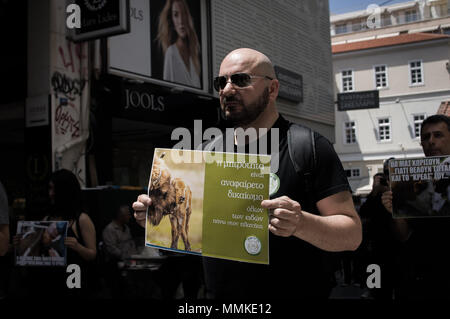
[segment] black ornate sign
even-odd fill
[[[343,93],[338,93],[338,111],[345,111],[362,109],[379,108],[379,90],[374,90],[372,91],[366,91]]]

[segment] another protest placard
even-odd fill
[[[146,235],[146,245],[159,248],[212,257],[255,263],[269,264],[268,220],[269,215],[266,209],[262,209],[260,205],[261,201],[269,198],[270,155],[251,155],[228,153],[163,149],[155,149],[151,175],[149,179],[149,195],[153,201],[147,212]]]
[[[67,233],[68,221],[18,221],[17,233],[20,237],[15,253],[15,261],[17,266],[66,266],[66,262],[67,249],[64,243]]]
[[[393,214],[394,218],[435,217],[450,217],[450,157],[444,156],[442,157],[434,157],[403,159],[393,159],[389,161],[389,175],[391,188],[393,195]]]

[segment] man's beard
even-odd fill
[[[234,101],[241,103],[242,108],[239,113],[234,112],[231,110],[229,114],[225,112],[227,107],[224,107],[223,112],[225,119],[231,123],[235,127],[244,127],[253,122],[259,117],[262,112],[264,112],[268,105],[269,101],[269,89],[266,87],[261,96],[253,103],[247,105],[242,102],[242,100],[237,100],[234,96],[226,98],[223,103]]]

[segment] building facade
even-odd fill
[[[379,108],[344,111],[336,111],[336,139],[335,148],[343,163],[353,190],[356,195],[365,195],[371,190],[373,175],[383,170],[383,162],[390,157],[401,158],[422,157],[423,153],[420,144],[420,125],[425,118],[438,112],[441,105],[450,100],[450,80],[449,76],[450,36],[443,34],[415,33],[383,38],[333,45],[333,63],[336,92],[353,92],[379,90]]]
[[[208,101],[218,107],[218,95],[212,87],[212,79],[219,74],[220,63],[227,53],[236,48],[247,47],[261,51],[271,59],[281,83],[280,93],[277,102],[278,109],[287,119],[314,128],[334,142],[334,119],[332,81],[331,50],[329,30],[329,16],[328,1],[277,2],[268,0],[254,1],[187,1],[199,41],[201,53],[201,71],[200,82],[194,85],[187,84],[180,80],[166,78],[162,68],[165,59],[157,35],[162,9],[166,1],[130,0],[131,33],[108,38],[108,75],[122,80],[126,84],[124,88],[130,102],[137,101],[135,91],[139,91],[140,96],[154,96],[154,101],[164,94],[165,104],[171,99],[177,101],[178,106],[164,111],[146,110],[140,104],[135,108],[115,103],[112,116],[113,184],[146,186],[149,173],[149,163],[155,146],[174,145],[170,134],[175,127],[182,126],[195,130],[194,119],[202,119],[202,110],[196,118],[189,113],[179,116],[180,110],[198,109],[198,101]],[[203,118],[203,131],[210,125],[226,125],[223,121],[206,123]],[[156,138],[149,136],[143,142],[143,132],[152,132]],[[192,144],[195,148],[202,139],[198,138]],[[196,102],[188,104],[190,95]],[[125,100],[118,97],[110,100]],[[181,117],[183,121],[173,121]],[[150,50],[135,50],[139,48]]]
[[[67,25],[73,25],[71,11],[67,11],[69,2],[57,0],[19,1],[4,0],[0,6],[4,24],[2,35],[12,35],[11,28],[21,31],[15,42],[21,44],[10,49],[11,54],[2,59],[10,77],[15,82],[9,85],[7,99],[0,100],[1,114],[5,114],[5,121],[15,132],[4,132],[15,139],[2,139],[2,146],[14,153],[3,163],[10,168],[1,177],[8,190],[18,176],[13,171],[20,171],[20,182],[16,183],[18,197],[26,195],[28,206],[42,203],[48,195],[48,178],[52,171],[61,168],[69,169],[77,175],[82,185],[87,188],[102,185],[130,186],[143,188],[147,186],[154,147],[171,147],[176,143],[171,134],[174,128],[186,127],[195,135],[195,120],[202,120],[202,131],[211,126],[221,127],[225,125],[219,111],[218,96],[212,86],[212,81],[219,71],[220,62],[229,51],[241,47],[249,47],[263,52],[272,60],[281,83],[280,95],[277,102],[280,112],[291,121],[304,124],[318,131],[331,140],[335,140],[329,9],[328,1],[240,1],[192,0],[186,1],[199,43],[199,64],[193,63],[199,75],[196,84],[185,84],[176,79],[166,78],[163,69],[165,57],[158,43],[158,26],[166,0],[140,0],[118,1],[126,4],[130,27],[125,34],[108,34],[99,38],[75,42]],[[100,15],[103,10],[109,10],[110,0],[96,1],[73,1],[93,12],[80,11],[83,22],[107,21],[113,18],[112,14]],[[194,137],[193,147],[203,140]],[[85,18],[99,13],[96,19]]]
[[[386,6],[369,5],[366,10],[355,11],[341,14],[332,14],[330,18],[330,29],[333,43],[338,43],[342,41],[354,40],[382,35],[400,33],[429,32],[448,32],[450,25],[449,11],[450,5],[448,0],[414,0]]]

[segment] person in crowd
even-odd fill
[[[159,22],[157,40],[164,54],[164,62],[163,79],[169,81],[194,87],[201,87],[200,77],[201,73],[200,54],[200,45],[189,8],[185,0],[167,0],[159,18]]]
[[[450,293],[448,288],[450,284],[450,278],[447,274],[450,267],[450,262],[446,254],[450,241],[449,233],[450,225],[450,219],[446,217],[436,218],[393,218],[396,237],[404,245],[399,266],[402,270],[401,275],[401,286],[396,290],[395,297],[399,299],[450,299]],[[421,143],[425,156],[450,156],[450,117],[443,115],[433,115],[424,120],[421,126]],[[392,202],[393,198],[393,191],[385,191],[382,196],[382,202],[385,208],[392,214],[393,210]]]
[[[363,268],[364,272],[368,265],[372,264],[376,264],[380,266],[383,272],[381,279],[381,288],[371,289],[371,294],[375,300],[391,300],[393,295],[395,272],[395,265],[396,243],[394,236],[392,216],[384,207],[381,201],[382,194],[389,189],[388,182],[388,177],[383,173],[376,173],[373,178],[372,190],[363,204],[360,209],[360,216],[365,223],[363,223],[365,230],[363,238],[364,246],[367,250],[365,257],[365,264]]]
[[[129,207],[126,205],[121,205],[115,212],[113,220],[107,225],[103,231],[102,237],[103,237],[104,260],[105,264],[104,270],[104,274],[108,285],[114,298],[120,298],[125,297],[124,295],[127,286],[122,277],[120,268],[118,265],[119,262],[123,263],[128,258],[137,252],[128,224],[131,216]]]
[[[9,242],[9,214],[8,201],[6,193],[2,184],[0,182],[0,257],[6,254],[8,250]]]
[[[355,249],[360,245],[362,234],[361,223],[354,207],[349,185],[344,171],[331,143],[318,134],[314,134],[317,164],[312,174],[314,178],[312,190],[314,205],[305,204],[310,201],[305,196],[304,177],[296,173],[288,153],[287,135],[290,123],[278,113],[276,103],[279,86],[272,63],[267,56],[253,49],[241,48],[230,52],[224,59],[220,67],[219,75],[214,81],[214,87],[218,91],[222,110],[227,120],[236,128],[268,129],[268,135],[274,129],[279,130],[279,169],[276,173],[280,181],[280,186],[275,194],[270,198],[261,202],[261,207],[271,211],[269,226],[270,266],[203,257],[207,298],[259,299],[278,298],[328,298],[331,291],[331,283],[329,273],[325,270],[324,251],[335,252]],[[145,211],[152,202],[148,195],[140,195],[133,205],[136,218],[145,224]]]
[[[65,169],[61,169],[53,173],[50,179],[49,188],[49,194],[51,205],[50,214],[44,219],[51,220],[64,220],[69,222],[67,236],[65,240],[65,244],[68,249],[68,262],[75,263],[84,264],[96,258],[96,234],[95,227],[89,215],[82,211],[82,201],[81,188],[77,178],[73,173]]]
[[[103,241],[107,260],[113,260],[116,262],[123,261],[131,256],[131,255],[136,254],[136,248],[128,226],[131,216],[131,215],[128,205],[122,205],[116,212],[113,220],[107,225],[103,231]]]
[[[5,286],[6,286],[5,282],[6,278],[5,275],[6,271],[4,271],[3,260],[4,256],[8,251],[10,238],[9,229],[9,214],[8,201],[6,193],[1,182],[0,183],[0,300],[6,297]]]
[[[49,187],[49,214],[42,220],[49,221],[67,221],[68,225],[67,234],[64,243],[67,248],[67,265],[74,264],[78,265],[82,274],[81,277],[81,288],[68,289],[67,280],[68,274],[65,267],[41,267],[35,268],[29,267],[28,272],[28,293],[31,295],[38,294],[44,294],[55,298],[74,297],[87,297],[91,291],[92,287],[88,287],[91,281],[92,275],[91,273],[97,253],[96,244],[96,234],[95,227],[89,215],[83,212],[82,205],[82,197],[81,188],[77,178],[73,173],[65,169],[54,171],[50,178]],[[14,236],[14,243],[16,247],[20,245],[20,235]]]

